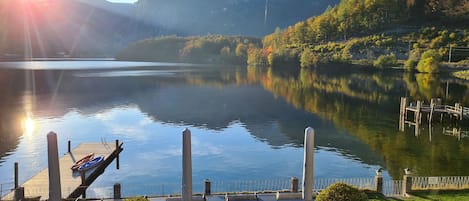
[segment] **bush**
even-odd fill
[[[417,65],[417,69],[419,72],[432,73],[438,73],[439,71],[439,63],[441,59],[441,57],[436,50],[426,50],[422,55]]]
[[[123,201],[148,201],[148,199],[144,197],[136,197],[132,198],[126,199]]]
[[[366,201],[368,200],[367,195],[363,192],[354,187],[344,183],[339,182],[332,185],[328,187],[324,190],[319,193],[315,200],[318,201]]]
[[[383,68],[387,66],[397,65],[397,60],[396,56],[392,53],[388,55],[382,55],[378,57],[376,61],[373,62],[373,65],[378,68]]]

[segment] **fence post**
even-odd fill
[[[296,193],[297,193],[299,189],[298,186],[299,181],[297,177],[291,177],[291,192]]]
[[[403,177],[403,183],[404,181],[402,195],[405,197],[409,196],[409,194],[412,190],[412,179],[411,172],[409,168],[404,169],[405,173]]]
[[[122,195],[121,197],[121,184],[119,183],[115,183],[114,186],[114,199],[121,199]]]
[[[382,195],[383,191],[383,181],[382,172],[382,168],[380,168],[376,171],[375,182],[376,188],[376,192],[381,193]]]
[[[205,195],[211,195],[211,183],[209,179],[206,179],[204,182],[205,185],[203,186],[205,187],[204,192]]]
[[[25,200],[24,187],[17,187],[19,188],[15,188],[14,193],[14,200],[17,201],[21,201]]]

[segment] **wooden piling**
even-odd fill
[[[406,116],[407,98],[405,97],[401,97],[400,110],[399,128],[400,131],[404,131],[405,122]]]
[[[119,183],[115,183],[114,186],[113,191],[114,189],[114,193],[113,198],[116,199],[121,199],[122,195],[121,197],[121,184]]]
[[[119,155],[121,154],[117,153],[116,160],[116,169],[118,169],[119,171],[120,165]],[[120,145],[119,146],[119,141],[117,138],[115,141],[115,148],[116,150],[119,149]]]
[[[68,153],[72,152],[71,151],[71,142],[72,141],[68,140]]]
[[[18,162],[15,162],[14,165],[14,189],[17,189],[19,187],[18,174]]]

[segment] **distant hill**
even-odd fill
[[[54,57],[67,55],[73,57],[94,57],[113,56],[116,50],[121,49],[129,43],[139,39],[169,33],[159,27],[146,25],[132,18],[135,6],[131,4],[115,4],[102,0],[53,0],[31,1],[3,0],[0,3],[0,36],[3,40],[0,44],[0,55],[4,57],[22,58],[37,57]]]
[[[170,29],[175,29],[188,35],[225,34],[234,35],[263,36],[274,31],[276,27],[284,28],[297,22],[322,13],[329,5],[333,6],[340,2],[339,0],[296,0],[292,1],[284,0],[181,0],[140,0],[136,3],[139,19],[157,26],[161,26]]]
[[[134,4],[112,3],[105,0],[37,0],[26,1],[10,0],[0,0],[0,9],[0,58],[12,58],[17,59],[35,57],[59,57],[63,56],[78,57],[100,57],[113,56],[119,50],[125,47],[132,42],[151,37],[166,35],[175,35],[184,36],[216,34],[258,36],[262,36],[273,31],[277,27],[284,28],[296,22],[321,13],[330,5],[336,5],[340,0],[297,0],[293,1],[279,0],[199,0],[195,1],[187,0],[140,0]]]

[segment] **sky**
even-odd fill
[[[138,0],[106,0],[110,2],[121,3],[134,3]]]

